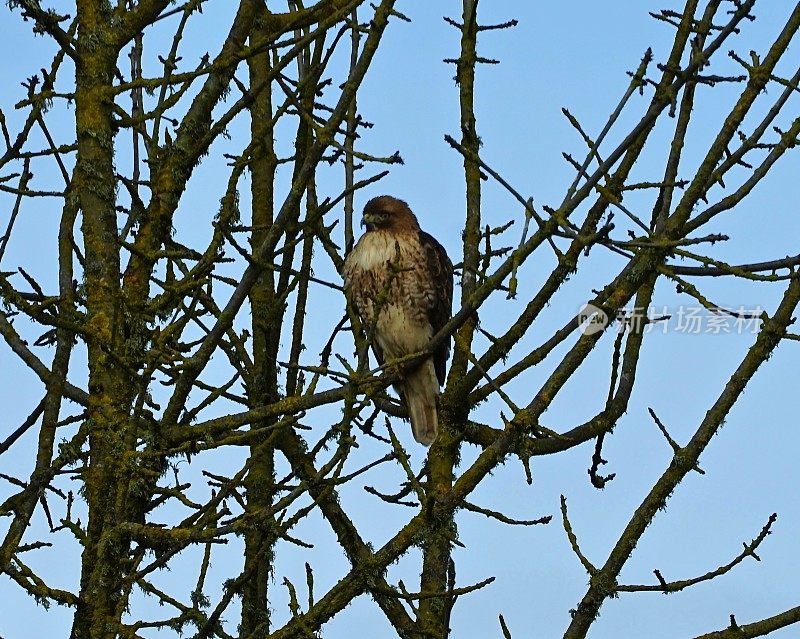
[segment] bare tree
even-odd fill
[[[483,159],[474,103],[477,65],[496,62],[478,54],[479,34],[516,26],[478,22],[478,0],[464,0],[460,19],[445,18],[461,38],[455,69],[460,108],[459,135],[445,139],[463,162],[466,200],[454,315],[422,354],[375,369],[369,360],[368,338],[346,301],[337,273],[353,241],[358,193],[387,174],[379,165],[403,162],[398,152],[380,158],[358,149],[370,127],[356,100],[386,30],[407,19],[393,1],[321,0],[309,7],[296,0],[278,14],[260,0],[233,2],[216,52],[191,61],[181,54],[185,36],[213,3],[191,0],[171,8],[168,0],[78,0],[72,15],[61,15],[33,0],[10,0],[10,10],[59,47],[50,67],[26,81],[27,96],[12,106],[25,116],[15,131],[0,117],[5,147],[0,162],[0,191],[7,219],[0,241],[0,333],[19,365],[41,384],[41,400],[0,445],[7,456],[27,430],[39,433],[31,476],[1,475],[12,489],[0,508],[5,517],[0,571],[39,602],[73,608],[72,638],[139,637],[167,628],[197,637],[308,637],[364,594],[372,598],[398,637],[448,637],[456,601],[493,582],[458,583],[453,549],[459,542],[456,515],[461,510],[491,518],[499,526],[548,524],[552,515],[522,521],[471,501],[471,495],[501,463],[516,457],[531,483],[530,460],[593,443],[589,481],[602,489],[614,476],[601,474],[604,442],[628,408],[649,327],[669,319],[648,314],[658,282],[668,282],[710,313],[758,323],[757,337],[685,445],[676,442],[653,408],[650,415],[675,454],[598,566],[582,552],[562,497],[560,522],[589,580],[563,637],[585,637],[606,601],[626,592],[674,592],[722,576],[756,553],[775,518],[727,564],[693,578],[667,581],[657,569],[650,584],[620,584],[619,575],[646,529],[685,476],[700,469],[699,459],[754,375],[783,341],[800,339],[789,330],[800,298],[799,257],[766,256],[761,263],[732,265],[713,257],[712,247],[728,237],[705,231],[711,221],[719,226],[798,141],[800,118],[785,119],[800,73],[786,79],[775,72],[800,26],[799,3],[765,48],[745,59],[730,51],[738,76],[710,72],[752,17],[755,0],[687,0],[683,9],[652,15],[674,28],[674,45],[664,61],[646,51],[603,130],[595,137],[568,110],[563,112],[587,146],[585,159],[564,155],[576,173],[558,206],[540,206]],[[455,348],[439,411],[441,432],[420,469],[414,465],[421,449],[406,450],[405,408],[389,391],[392,383],[453,336]],[[315,564],[305,563],[305,589],[284,577],[288,611],[275,609],[274,563],[287,547],[310,547],[294,530],[316,517],[332,531],[328,555],[338,549],[349,565],[333,583],[315,589]],[[613,342],[607,398],[590,419],[568,428],[548,428],[545,413],[603,339]],[[681,162],[698,91],[724,85],[740,91],[690,176]],[[6,254],[26,209],[41,201],[61,206],[56,250],[31,257],[31,264],[9,265]],[[703,284],[720,276],[781,289],[780,304],[756,317],[715,304]],[[561,286],[596,252],[612,253],[624,266],[606,277],[582,312],[558,306]],[[356,486],[408,517],[378,549],[341,496]],[[59,589],[26,558],[58,553],[69,535],[81,546],[80,577],[76,590]],[[757,637],[800,621],[800,605],[746,625],[736,623],[702,637]],[[482,210],[481,188],[486,181],[500,185],[519,214],[510,221]],[[416,546],[422,553],[419,587],[391,581],[386,570]],[[226,171],[219,206],[207,205],[210,190],[193,178],[201,162]],[[508,387],[545,362],[550,374],[518,405]],[[486,307],[524,298],[524,310],[504,322],[479,322]],[[548,304],[561,309],[563,325],[546,338],[530,329]],[[645,151],[659,158],[659,173],[636,183],[630,177]],[[182,588],[168,591],[156,584],[159,571],[174,566],[186,576]],[[638,94],[645,106],[627,130],[620,115]],[[648,200],[649,217],[623,203],[632,190]],[[55,278],[36,278],[30,265],[53,259]],[[475,407],[489,399],[493,418],[488,424],[475,421]],[[673,132],[668,146],[652,140],[659,122]],[[548,258],[551,270],[532,276],[532,258]],[[221,552],[230,561],[222,578],[210,567]],[[50,534],[31,524],[36,512],[45,515]],[[388,478],[396,485],[390,494],[371,486]],[[154,613],[141,594],[163,605]],[[45,177],[54,165],[59,184]],[[502,636],[512,634],[500,615]],[[179,216],[191,216],[191,233]]]

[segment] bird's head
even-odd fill
[[[405,201],[385,195],[374,198],[367,203],[364,209],[361,225],[366,227],[367,231],[386,230],[397,231],[419,231],[419,226],[416,217]]]

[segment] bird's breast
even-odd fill
[[[365,233],[345,261],[344,273],[346,286],[359,313],[367,323],[371,323],[377,311],[382,326],[387,322],[393,326],[427,324],[427,312],[430,306],[430,301],[423,270],[425,256],[417,238],[410,234],[400,235],[377,231]]]
[[[398,238],[388,233],[379,231],[374,231],[364,235],[355,247],[347,260],[353,268],[357,268],[361,270],[370,271],[377,269],[386,270],[388,262],[393,262],[399,257],[402,261],[408,252],[407,247],[408,241],[401,242]]]

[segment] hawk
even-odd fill
[[[421,230],[417,219],[405,201],[385,195],[370,200],[365,206],[362,221],[367,230],[345,260],[343,271],[346,292],[368,331],[373,330],[371,344],[379,364],[425,350],[431,339],[451,318],[453,290],[453,266],[443,246],[429,234]],[[419,367],[407,374],[395,387],[408,408],[414,439],[427,446],[432,444],[438,433],[437,402],[440,386],[444,384],[450,346],[448,338]]]

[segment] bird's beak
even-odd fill
[[[361,228],[366,227],[367,223],[367,221],[365,217],[362,217],[360,223]]]

